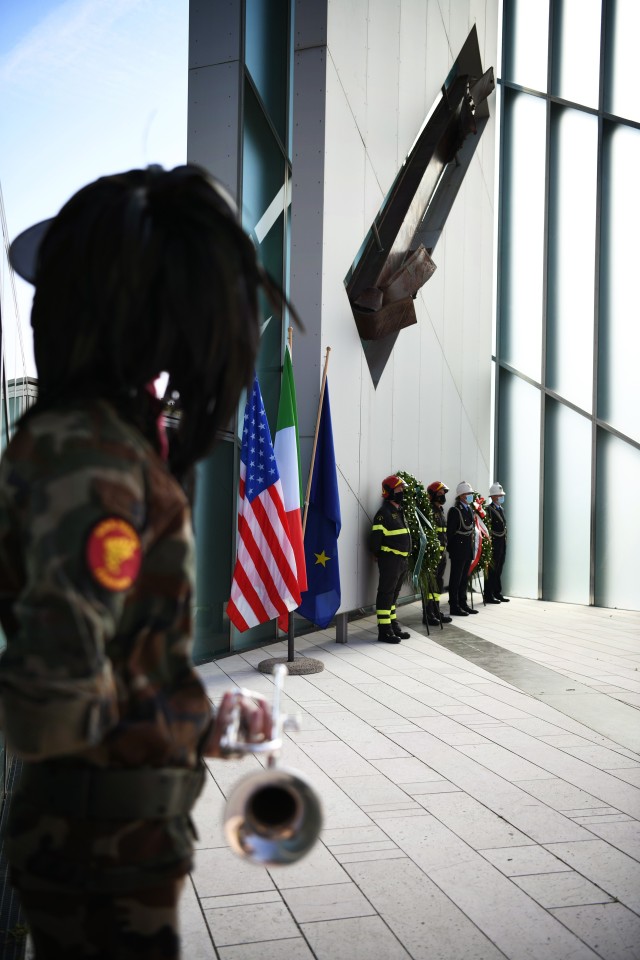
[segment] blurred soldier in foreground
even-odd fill
[[[473,489],[467,481],[461,481],[456,488],[456,501],[447,514],[447,547],[451,561],[449,580],[449,591],[450,613],[456,616],[465,616],[478,612],[468,605],[467,594],[468,576],[473,554],[473,542],[474,520],[472,505],[473,499]]]
[[[425,620],[431,626],[438,626],[442,623],[451,623],[451,617],[443,615],[440,610],[440,601],[444,586],[444,574],[446,566],[446,550],[447,542],[446,521],[443,507],[449,488],[441,481],[433,481],[427,488],[427,492],[433,513],[435,529],[440,545],[440,559],[435,572],[435,581],[427,597]]]
[[[489,567],[487,580],[484,591],[484,598],[486,603],[494,603],[510,602],[502,593],[501,577],[506,557],[507,537],[507,526],[503,505],[505,498],[505,493],[500,483],[491,484],[489,492],[491,500],[487,508],[492,543],[493,561]]]
[[[370,537],[370,548],[378,562],[379,580],[376,602],[376,609],[378,628],[378,641],[397,644],[402,639],[408,639],[410,634],[403,630],[396,617],[396,603],[408,569],[408,557],[411,551],[411,536],[404,517],[403,500],[405,485],[401,478],[393,475],[382,480],[382,492],[383,502],[373,521]]]
[[[257,263],[255,251],[224,192],[203,170],[186,165],[169,172],[157,167],[102,178],[77,192],[54,219],[24,232],[10,248],[16,271],[35,284],[32,321],[39,386],[38,402],[23,418],[0,463],[0,617],[8,644],[0,663],[1,711],[8,749],[24,761],[21,783],[13,799],[6,841],[12,882],[19,891],[39,960],[54,958],[178,958],[177,905],[185,877],[192,865],[193,829],[189,814],[205,779],[202,756],[216,757],[234,705],[228,693],[215,713],[191,661],[192,527],[185,486],[196,460],[208,453],[218,430],[227,424],[253,374],[259,339],[258,287],[263,285],[273,300],[282,299]],[[239,709],[244,739],[259,741],[270,735],[269,709],[263,701],[243,698]],[[153,382],[162,371],[169,374],[168,388],[180,412],[175,441],[168,446]]]

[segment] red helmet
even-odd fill
[[[399,488],[403,488],[406,486],[404,480],[396,475],[391,475],[382,480],[382,498],[389,498]]]
[[[427,490],[428,493],[431,498],[440,494],[444,494],[448,493],[449,488],[441,481],[435,481],[428,485]]]

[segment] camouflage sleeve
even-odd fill
[[[144,476],[140,465],[116,451],[70,444],[32,435],[5,454],[0,475],[0,534],[10,526],[19,556],[14,559],[22,569],[21,582],[12,599],[12,621],[16,624],[0,662],[1,719],[9,747],[16,755],[32,760],[73,753],[97,743],[117,721],[117,697],[111,665],[104,647],[114,634],[129,587],[134,583],[141,560],[140,527],[144,512]],[[6,603],[6,552],[0,548],[0,595]]]

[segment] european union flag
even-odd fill
[[[326,383],[306,518],[304,542],[308,589],[302,593],[302,601],[298,611],[304,617],[321,628],[328,626],[340,606],[341,596],[337,541],[341,527],[341,519],[328,387]]]

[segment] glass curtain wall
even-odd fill
[[[496,356],[496,476],[508,492],[509,546],[505,575],[506,589],[519,596],[623,608],[640,609],[635,560],[634,492],[640,485],[640,379],[635,370],[640,350],[640,328],[635,290],[640,251],[636,212],[640,209],[640,113],[634,79],[635,46],[640,26],[640,4],[635,0],[511,0],[503,5],[503,51],[500,84],[502,122]]]
[[[244,0],[242,13],[243,69],[241,96],[241,205],[243,226],[251,234],[267,272],[286,290],[288,278],[289,221],[291,172],[290,97],[292,59],[291,54],[291,0]],[[196,611],[194,635],[194,658],[201,663],[221,654],[277,639],[275,620],[239,634],[225,615],[235,558],[237,501],[241,437],[239,432],[220,442],[211,457],[198,466],[198,488],[208,493],[196,499],[195,513],[197,534]],[[275,430],[281,378],[284,323],[261,294],[263,324],[257,374],[272,435]],[[245,397],[241,399],[238,426],[242,421]]]

